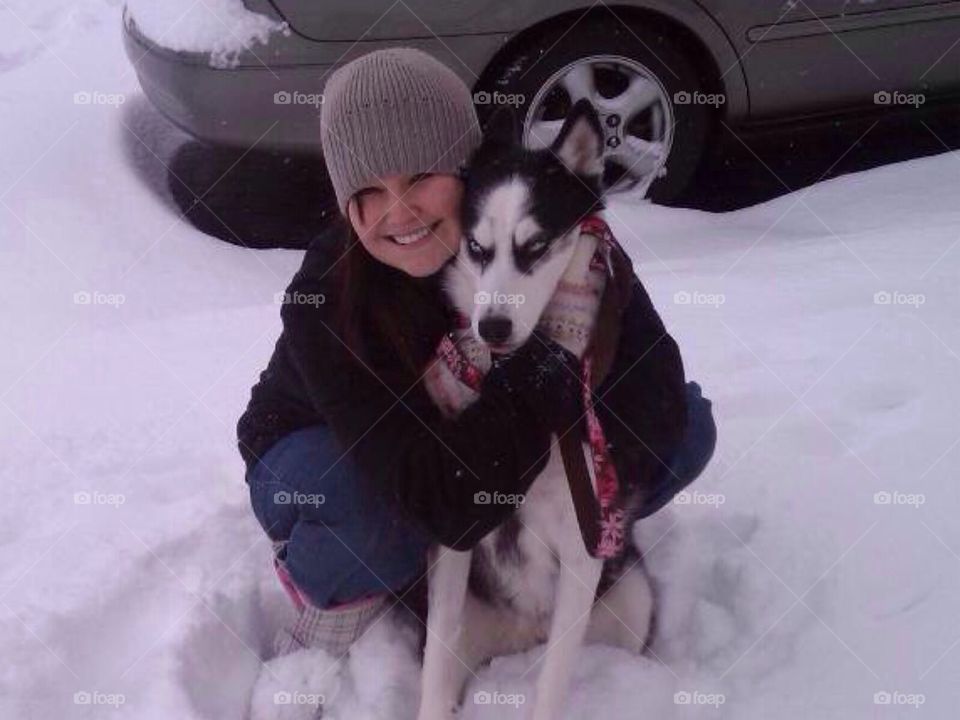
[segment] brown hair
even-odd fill
[[[366,362],[372,361],[371,333],[394,361],[398,361],[415,379],[422,373],[443,333],[451,327],[452,315],[439,288],[439,273],[425,278],[413,277],[374,258],[363,245],[350,222],[341,218],[345,225],[344,232],[338,234],[346,243],[342,250],[342,258],[337,265],[339,292],[338,330],[345,343]]]

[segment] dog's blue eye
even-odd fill
[[[483,248],[472,236],[466,236],[467,250],[469,256],[483,268],[492,260],[493,254],[493,250]]]
[[[533,241],[532,241],[523,246],[522,253],[529,257],[540,255],[546,248],[548,243],[546,239],[538,239]]]

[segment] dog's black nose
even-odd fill
[[[494,345],[506,342],[510,337],[512,333],[512,322],[509,317],[501,316],[489,316],[480,320],[478,324],[478,331],[480,336],[484,341]]]

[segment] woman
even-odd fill
[[[480,398],[453,421],[440,417],[420,379],[442,336],[454,328],[454,317],[439,284],[441,267],[457,252],[461,236],[459,218],[464,164],[482,139],[469,90],[451,70],[418,49],[396,48],[369,53],[337,70],[327,82],[321,120],[322,147],[342,217],[311,244],[281,306],[282,333],[237,428],[254,513],[274,544],[276,571],[299,611],[295,622],[277,637],[278,654],[311,645],[341,656],[396,594],[426,572],[426,549],[435,542],[464,551],[509,517],[512,506],[476,503],[476,493],[525,493],[547,462],[551,435],[568,430],[557,418],[582,417],[578,358],[540,334],[495,365],[483,380]],[[694,383],[685,388],[679,353],[637,280],[614,364],[598,393],[604,400],[597,408],[618,472],[642,473],[651,489],[647,514],[659,508],[701,471],[712,452],[715,436],[709,405]]]

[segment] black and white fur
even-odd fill
[[[534,665],[540,664],[533,720],[561,719],[572,670],[581,644],[599,642],[642,652],[650,630],[653,610],[652,590],[629,532],[623,556],[605,561],[590,557],[584,546],[555,437],[547,465],[531,486],[524,501],[511,518],[466,553],[436,546],[429,557],[427,631],[418,720],[449,720],[455,716],[468,677],[490,657],[516,653],[547,642],[545,653]],[[531,152],[512,144],[512,127],[488,129],[488,138],[472,159],[465,199],[464,242],[457,259],[447,270],[447,286],[454,304],[471,319],[468,331],[502,352],[526,342],[562,276],[583,270],[595,250],[595,242],[575,229],[580,218],[599,209],[602,138],[596,113],[586,100],[573,108],[552,148]],[[477,292],[524,295],[523,304],[474,303]],[[450,375],[444,381],[456,384],[465,408],[476,395]],[[584,445],[592,480],[593,468]]]

